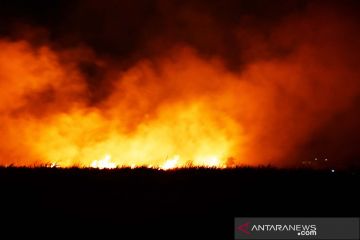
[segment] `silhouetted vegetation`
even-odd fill
[[[23,229],[29,228],[36,231],[50,230],[54,232],[66,232],[74,229],[90,236],[95,232],[116,233],[118,240],[131,233],[133,239],[141,237],[179,236],[189,239],[203,239],[210,238],[233,239],[233,217],[260,216],[287,216],[292,217],[323,216],[354,216],[358,214],[359,197],[358,192],[359,171],[332,172],[328,170],[294,169],[285,170],[268,167],[252,168],[248,167],[229,169],[213,169],[199,168],[177,169],[166,171],[144,168],[127,168],[106,170],[72,168],[68,169],[52,168],[27,168],[1,167],[0,172],[1,198],[2,213],[0,216],[5,228],[12,227]]]

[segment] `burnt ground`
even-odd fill
[[[8,231],[12,234],[44,235],[50,239],[55,236],[72,237],[78,233],[82,240],[88,236],[99,236],[99,239],[104,239],[112,235],[111,239],[152,239],[163,238],[172,239],[176,237],[184,239],[234,239],[234,217],[342,217],[359,216],[359,170],[353,170],[333,173],[329,170],[313,170],[305,169],[283,170],[271,168],[242,168],[221,170],[217,169],[187,169],[163,171],[142,168],[134,169],[95,170],[91,169],[19,168],[0,168],[1,223],[0,229]]]

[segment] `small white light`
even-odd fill
[[[325,157],[325,161],[328,161],[327,157],[326,159]]]
[[[333,173],[336,171],[333,169],[330,171]]]

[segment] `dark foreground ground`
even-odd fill
[[[211,169],[187,169],[168,171],[162,171],[147,169],[119,169],[115,170],[28,168],[0,168],[1,223],[0,228],[3,234],[5,229],[13,234],[44,235],[51,239],[56,236],[71,238],[78,233],[82,240],[89,236],[98,236],[101,240],[113,235],[111,239],[152,239],[163,238],[172,239],[176,238],[189,239],[234,239],[234,217],[341,217],[359,216],[359,171],[338,172],[307,170],[279,170],[268,168],[245,168],[221,170]]]

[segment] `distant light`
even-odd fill
[[[327,157],[326,159],[325,157],[325,161],[328,161]]]
[[[333,173],[336,171],[333,169],[330,171]]]
[[[317,158],[315,158],[315,161],[317,161]]]

